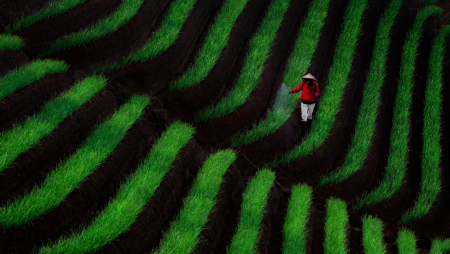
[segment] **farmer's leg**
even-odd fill
[[[308,104],[301,103],[301,121],[303,122],[307,122],[308,114]]]
[[[311,104],[308,105],[307,118],[310,120],[312,120],[312,117],[313,111],[315,107],[315,103]]]
[[[306,129],[305,127],[306,133],[309,132],[311,126],[312,118],[312,114],[315,107],[315,103],[311,104],[309,104],[308,107],[308,115],[306,125],[305,123]]]

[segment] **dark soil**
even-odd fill
[[[227,44],[214,67],[203,81],[191,88],[170,92],[168,86],[191,66],[225,0],[198,0],[175,43],[159,55],[142,63],[136,63],[106,74],[108,83],[105,89],[67,118],[53,132],[20,156],[0,174],[0,206],[4,206],[43,182],[48,173],[77,150],[95,127],[106,120],[133,94],[145,94],[151,97],[151,106],[147,108],[143,117],[135,123],[108,159],[58,206],[38,219],[0,232],[0,253],[26,253],[83,229],[101,212],[127,178],[147,156],[153,144],[170,123],[179,120],[192,124],[196,130],[194,137],[180,153],[163,181],[129,230],[101,248],[95,253],[147,253],[158,247],[162,237],[178,214],[200,168],[208,155],[229,147],[233,136],[265,118],[267,111],[271,108],[311,0],[291,2],[278,31],[258,85],[244,105],[221,118],[199,123],[194,122],[195,113],[217,102],[233,88],[247,54],[249,43],[264,18],[271,0],[250,0],[234,25]],[[421,182],[421,161],[423,121],[423,107],[429,54],[434,37],[450,17],[450,3],[446,0],[439,0],[435,5],[444,8],[444,15],[426,20],[420,42],[415,70],[407,171],[401,190],[380,204],[353,210],[351,206],[362,194],[376,188],[383,178],[389,152],[394,104],[397,88],[402,50],[406,36],[422,6],[419,0],[404,1],[392,30],[386,74],[381,93],[381,103],[376,121],[376,130],[365,164],[356,174],[341,183],[319,187],[318,182],[323,175],[337,169],[343,162],[353,136],[372,53],[376,29],[389,0],[369,0],[344,96],[329,137],[312,155],[272,169],[277,174],[267,203],[257,248],[260,253],[282,253],[283,226],[293,184],[305,183],[313,187],[313,202],[308,223],[307,253],[323,253],[324,225],[326,214],[325,203],[332,196],[347,202],[349,216],[347,245],[351,253],[362,253],[362,216],[372,214],[384,222],[384,241],[390,253],[397,253],[398,222],[404,212],[413,205],[418,195]],[[88,44],[52,54],[45,58],[65,60],[71,66],[67,73],[49,75],[22,88],[0,102],[0,131],[8,130],[39,111],[45,103],[67,90],[95,69],[124,57],[141,45],[161,26],[162,18],[174,0],[147,0],[132,19],[116,31]],[[235,149],[237,158],[225,175],[215,205],[201,234],[201,240],[193,253],[225,253],[236,230],[244,191],[248,183],[262,166],[303,141],[299,120],[300,112],[297,108],[286,123],[277,131],[251,144]],[[66,13],[39,22],[15,33],[26,41],[24,49],[0,52],[0,77],[12,70],[35,60],[45,46],[60,37],[94,24],[111,13],[122,1],[89,0]],[[429,251],[432,239],[450,237],[450,184],[449,162],[450,138],[449,98],[450,62],[450,38],[447,42],[444,66],[442,129],[442,190],[428,215],[402,226],[413,230],[418,238],[417,246],[423,254]],[[318,78],[320,89],[326,91],[326,81],[349,0],[331,0],[328,14],[309,71]],[[29,14],[45,6],[49,0],[0,1],[0,31],[24,14]],[[315,111],[320,110],[320,99]]]

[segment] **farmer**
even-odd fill
[[[296,93],[303,90],[300,97],[301,105],[301,126],[304,136],[309,130],[312,119],[312,115],[315,105],[316,100],[320,95],[320,93],[317,81],[314,76],[309,73],[303,77],[303,82],[293,89],[288,91],[291,93]]]

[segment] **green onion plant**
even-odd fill
[[[204,80],[211,70],[219,58],[222,51],[225,47],[234,24],[240,14],[249,0],[228,0],[224,2],[219,14],[216,18],[214,23],[209,30],[202,47],[194,61],[193,65],[176,81],[172,83],[169,88],[171,92],[177,90],[194,86]]]
[[[23,124],[17,124],[11,129],[0,134],[0,172],[4,170],[16,157],[33,146],[41,139],[45,136],[50,134],[64,119],[76,110],[104,87],[106,83],[106,79],[102,77],[89,77],[75,85],[72,89],[62,94],[52,101],[46,103],[40,112],[33,116],[27,118]]]
[[[310,5],[308,14],[299,32],[293,52],[290,57],[283,78],[283,83],[289,86],[294,86],[302,82],[302,76],[298,73],[306,73],[310,65],[312,57],[318,43],[322,28],[324,24],[327,13],[330,0],[314,0]],[[297,96],[285,96],[288,91],[281,86],[275,103],[272,109],[268,110],[266,118],[255,124],[243,134],[236,135],[232,140],[231,147],[237,147],[252,143],[274,132],[284,124],[294,111],[298,101]]]
[[[231,150],[226,150],[218,152],[207,159],[199,173],[196,180],[185,201],[182,209],[176,220],[171,224],[170,229],[163,237],[159,249],[153,253],[191,253],[195,248],[198,242],[200,241],[199,236],[216,202],[216,197],[226,171],[236,158],[235,153]]]
[[[306,248],[308,232],[307,227],[308,220],[311,203],[311,199],[312,191],[310,187],[306,185],[296,185],[292,187],[292,191],[284,224],[283,229],[283,245],[282,250],[284,254],[299,253],[306,253]]]
[[[94,25],[80,30],[80,31],[66,35],[58,39],[54,42],[45,48],[40,54],[42,56],[47,55],[53,53],[57,51],[66,50],[78,46],[84,45],[95,40],[115,31],[120,27],[130,20],[137,12],[141,6],[144,0],[123,0],[116,10],[104,19],[100,21]]]
[[[273,0],[270,5],[266,15],[261,24],[258,30],[250,42],[250,45],[238,78],[233,89],[226,95],[215,105],[211,106],[204,110],[196,113],[195,118],[196,122],[219,118],[230,113],[238,107],[243,105],[245,101],[249,98],[250,94],[260,81],[260,77],[263,71],[265,62],[269,55],[269,52],[277,31],[289,4],[290,0]]]
[[[323,186],[327,184],[341,182],[357,172],[362,167],[367,155],[375,131],[376,119],[379,111],[381,90],[385,76],[385,67],[387,58],[387,54],[389,46],[389,36],[391,28],[402,4],[402,0],[391,0],[389,7],[384,13],[378,26],[375,41],[372,58],[363,93],[362,103],[360,107],[355,129],[355,133],[353,137],[349,148],[342,165],[337,169],[331,173],[323,177],[318,185]]]
[[[430,56],[425,95],[423,137],[422,160],[422,181],[420,187],[420,193],[416,202],[413,207],[402,216],[400,223],[403,224],[407,222],[421,217],[427,214],[435,201],[442,185],[440,178],[441,172],[439,165],[441,161],[442,155],[440,142],[442,134],[441,126],[442,126],[441,114],[443,109],[442,88],[442,76],[444,52],[445,40],[450,34],[450,26],[444,26],[440,31],[433,44]]]
[[[18,37],[19,36],[5,35],[0,35],[0,51],[7,50],[18,50],[24,46],[24,42],[23,42],[22,38]]]
[[[145,108],[149,103],[149,98],[145,96],[133,96],[127,103],[122,106],[116,114],[97,128],[77,151],[71,157],[57,165],[55,169],[49,174],[40,186],[36,185],[30,192],[0,208],[0,229],[4,230],[33,220],[46,213],[57,206],[74,190],[79,186],[84,179],[94,171],[111,153],[122,139],[127,131],[131,126],[140,116]]]
[[[248,185],[243,195],[243,199],[241,207],[237,229],[227,250],[228,254],[244,253],[249,254],[257,254],[257,244],[259,240],[259,234],[261,230],[261,222],[265,213],[265,209],[270,189],[273,185],[275,178],[274,172],[264,169],[257,172],[255,176]]]
[[[283,156],[266,165],[266,167],[273,168],[281,164],[288,163],[296,159],[309,155],[322,144],[329,135],[334,123],[335,117],[339,110],[341,101],[350,71],[357,40],[360,32],[361,20],[362,16],[367,4],[367,0],[351,0],[347,8],[343,25],[336,47],[332,65],[329,72],[325,88],[321,95],[320,104],[317,110],[316,118],[312,123],[310,133],[304,138],[302,143]]]
[[[45,19],[64,13],[82,3],[87,0],[55,0],[48,3],[45,7],[38,11],[34,13],[27,16],[22,16],[20,20],[10,25],[5,29],[5,33],[10,34],[19,30],[27,27],[41,20]]]
[[[49,253],[87,253],[95,251],[110,242],[119,235],[127,231],[131,226],[145,206],[154,194],[164,177],[170,169],[172,164],[180,150],[186,145],[193,135],[194,130],[191,126],[178,122],[173,122],[161,136],[152,148],[147,158],[139,165],[137,170],[123,183],[119,190],[117,195],[113,198],[102,212],[88,225],[79,232],[73,234],[67,238],[63,237],[52,245],[42,247],[39,252],[40,254]],[[130,105],[136,108],[142,108],[141,105]],[[135,113],[128,110],[128,114]]]
[[[412,101],[412,90],[414,85],[413,78],[415,59],[423,22],[429,17],[433,15],[439,16],[443,10],[435,6],[431,6],[423,9],[417,16],[413,27],[408,34],[405,44],[403,48],[398,89],[394,108],[392,129],[391,130],[391,141],[387,164],[384,177],[379,186],[371,192],[363,194],[353,205],[353,209],[358,209],[365,205],[367,206],[377,204],[387,199],[400,189],[405,175],[407,165],[408,143],[408,136],[410,132],[410,109]]]
[[[0,79],[0,100],[10,95],[15,91],[47,75],[55,73],[63,73],[67,71],[69,67],[64,61],[60,61],[47,59],[45,60],[36,60],[26,65],[20,67],[14,70],[9,71],[4,77]]]

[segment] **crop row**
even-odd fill
[[[317,111],[316,118],[313,122],[310,134],[304,138],[302,143],[290,151],[282,157],[275,160],[266,166],[273,168],[280,164],[289,162],[308,155],[322,144],[329,134],[333,125],[335,117],[340,107],[340,101],[347,83],[347,79],[350,72],[354,51],[360,31],[361,19],[367,3],[367,0],[358,1],[352,0],[347,8],[343,25],[336,47],[332,65],[329,72],[325,88],[321,97],[320,106]]]
[[[35,13],[31,14],[27,16],[23,16],[20,20],[10,25],[5,29],[5,33],[10,34],[16,31],[27,27],[41,20],[49,18],[58,15],[67,11],[86,1],[87,0],[62,0],[58,1],[52,1],[45,7]]]
[[[184,201],[184,205],[177,218],[171,225],[170,230],[165,235],[161,243],[159,249],[154,253],[191,253],[194,249],[196,245],[201,239],[198,237],[205,224],[208,217],[212,212],[213,207],[216,202],[216,197],[223,179],[222,178],[230,165],[234,162],[236,155],[232,150],[220,151],[213,155],[206,160],[196,179],[194,184],[188,196]]]
[[[148,200],[152,197],[163,178],[170,169],[171,164],[182,147],[184,147],[191,138],[194,132],[193,128],[185,124],[176,122],[169,127],[154,146],[145,160],[140,165],[134,174],[128,177],[127,181],[121,186],[116,197],[110,201],[106,208],[98,215],[90,225],[66,239],[62,238],[52,246],[43,247],[39,253],[85,253],[93,251],[108,243],[120,234],[127,231],[142,210]],[[140,105],[130,105],[139,110],[143,109],[144,103]],[[122,111],[131,115],[130,108]],[[136,97],[134,100],[138,99],[143,100],[143,98]]]
[[[247,3],[249,0],[227,0],[222,5],[221,10],[214,23],[209,30],[202,47],[194,61],[193,65],[176,81],[172,83],[169,88],[172,91],[178,90],[194,86],[205,79],[205,78],[211,70],[218,59],[222,51],[225,47],[234,24]]]
[[[283,83],[289,85],[293,85],[301,83],[301,75],[298,73],[306,73],[310,65],[313,54],[318,43],[321,31],[327,15],[329,0],[314,0],[311,4],[306,18],[303,23],[301,30],[299,32],[295,47],[287,65],[283,78]],[[261,138],[274,132],[283,125],[295,109],[298,100],[293,96],[288,98],[286,89],[281,87],[275,103],[272,109],[268,111],[265,119],[254,125],[252,128],[241,135],[234,137],[231,143],[232,148],[252,143]]]
[[[283,242],[283,253],[288,254],[297,252],[302,253],[306,253],[307,231],[307,225],[311,203],[311,199],[312,191],[307,185],[297,185],[293,186],[290,200],[283,228],[284,241]]]
[[[70,90],[64,93],[44,106],[39,113],[26,119],[24,123],[17,125],[10,130],[3,132],[0,137],[0,172],[4,170],[18,155],[24,152],[34,145],[45,136],[49,134],[68,116],[76,110],[104,87],[106,83],[105,79],[101,77],[89,77],[78,83]]]
[[[16,36],[6,35],[0,35],[0,51],[5,50],[17,50],[23,47],[24,45],[24,43],[22,39]]]
[[[68,66],[65,62],[61,61],[46,59],[48,60],[36,60],[26,65],[10,71],[3,77],[0,80],[0,100],[10,95],[15,91],[20,88],[49,74],[58,73],[62,73],[67,72]]]
[[[432,6],[423,9],[417,16],[413,27],[408,34],[403,48],[399,81],[393,116],[393,122],[391,132],[389,155],[384,177],[379,186],[368,194],[363,194],[353,206],[354,210],[366,205],[373,205],[389,198],[401,187],[406,170],[408,147],[408,136],[410,132],[410,109],[412,101],[412,89],[414,85],[413,79],[414,67],[419,38],[420,38],[422,25],[425,20],[432,15],[441,15],[442,9]]]
[[[305,253],[307,231],[305,226],[308,222],[308,210],[311,205],[311,189],[305,185],[294,186],[290,200],[284,226],[284,232],[283,253]],[[324,234],[323,253],[348,253],[347,243],[347,233],[349,222],[346,203],[338,199],[331,198],[327,201],[326,212],[326,216],[324,224],[325,230]],[[364,249],[364,253],[379,254],[383,254],[387,253],[386,246],[383,241],[383,225],[382,221],[369,215],[365,215],[362,219],[362,245]],[[405,229],[400,229],[398,235],[397,243],[398,253],[403,254],[418,253],[416,246],[417,242],[417,238],[412,231]],[[443,240],[435,239],[432,244],[430,253],[435,254],[450,250],[450,240]]]
[[[77,188],[84,178],[88,175],[103,162],[114,149],[123,137],[132,124],[138,119],[144,109],[149,103],[148,98],[141,96],[134,96],[110,119],[97,128],[78,151],[68,159],[61,163],[49,174],[44,182],[39,186],[35,186],[30,192],[8,204],[0,209],[0,225],[2,229],[7,229],[35,219],[60,204],[70,192]]]
[[[447,26],[442,29],[434,41],[429,60],[429,69],[427,77],[425,96],[424,115],[423,140],[422,159],[422,180],[420,188],[420,193],[414,207],[403,215],[400,223],[405,223],[411,220],[419,218],[427,214],[435,201],[442,184],[440,179],[441,173],[441,169],[439,166],[442,157],[440,141],[442,133],[441,128],[441,115],[443,106],[442,95],[442,72],[443,66],[444,46],[446,37],[450,35],[450,26]]]
[[[389,46],[389,35],[395,19],[399,11],[402,0],[392,0],[388,8],[384,13],[378,26],[369,70],[364,88],[362,103],[360,107],[354,134],[350,146],[346,155],[342,166],[334,171],[330,174],[323,177],[320,181],[321,186],[331,183],[341,182],[358,171],[362,166],[366,158],[375,130],[375,121],[379,112],[380,100],[380,92],[385,76],[385,67],[387,58],[387,54]]]
[[[145,0],[124,0],[121,4],[116,10],[107,17],[91,27],[85,28],[75,33],[70,34],[66,35],[52,43],[44,49],[40,56],[47,55],[60,50],[66,50],[73,47],[80,46],[97,39],[108,34],[117,30],[121,26],[131,19],[135,15],[142,4]]]
[[[207,108],[197,113],[195,117],[196,121],[204,121],[218,118],[230,113],[245,102],[249,98],[250,94],[260,81],[260,76],[262,73],[264,68],[264,64],[269,55],[269,52],[278,29],[289,4],[290,0],[274,0],[271,3],[264,19],[258,30],[250,42],[248,53],[243,62],[243,66],[232,90],[226,95],[215,105]]]
[[[255,177],[248,185],[243,195],[241,209],[237,228],[229,247],[228,246],[227,253],[257,253],[257,245],[259,238],[259,233],[261,230],[261,222],[265,213],[265,208],[270,189],[274,183],[275,179],[275,174],[267,170],[262,170],[257,172]]]
[[[174,44],[182,27],[194,6],[197,0],[177,0],[172,3],[169,9],[162,20],[161,27],[149,38],[145,44],[141,46],[122,60],[108,64],[94,71],[97,73],[107,73],[133,63],[144,62],[155,57]]]

